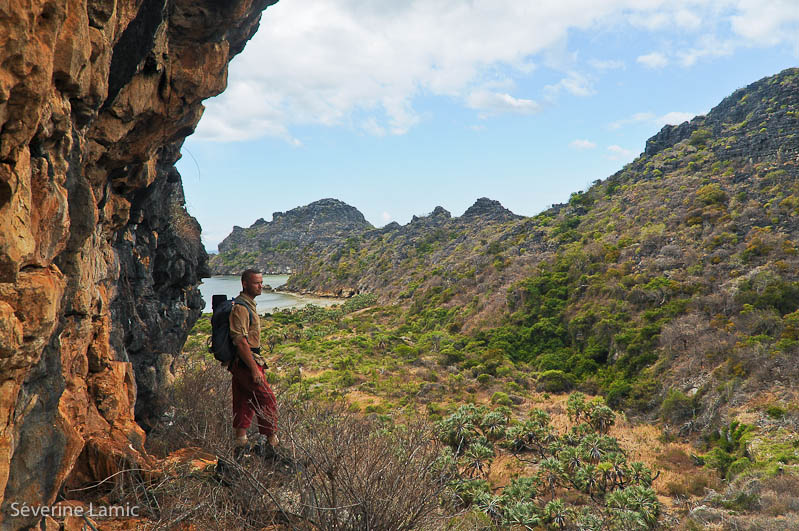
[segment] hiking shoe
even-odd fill
[[[271,459],[276,458],[277,454],[274,447],[266,440],[262,438],[252,447],[252,453],[264,459]]]
[[[251,445],[246,437],[241,439],[235,439],[235,444],[233,450],[233,456],[236,461],[239,461],[244,458],[248,457],[251,453]]]
[[[249,452],[249,448],[242,446],[236,446],[233,451],[233,457],[235,461],[240,461],[248,456]]]

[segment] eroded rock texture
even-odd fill
[[[326,247],[343,243],[349,238],[374,228],[356,208],[336,199],[327,198],[284,212],[274,212],[270,223],[261,218],[248,228],[234,226],[233,231],[219,245],[219,253],[208,260],[212,274],[238,274],[245,269],[254,268],[273,274],[291,274],[307,254],[316,254]]]
[[[35,522],[9,519],[11,503],[50,504],[64,484],[73,485],[103,478],[129,463],[146,464],[144,433],[134,416],[146,427],[162,406],[159,391],[169,379],[171,363],[203,305],[195,286],[205,271],[206,256],[200,242],[198,224],[185,211],[181,179],[174,167],[183,139],[192,132],[202,113],[201,101],[224,90],[228,62],[255,32],[263,9],[276,0],[12,0],[0,3],[0,479],[0,526],[13,529]]]

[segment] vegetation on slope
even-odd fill
[[[799,71],[792,69],[736,92],[708,114],[678,127],[668,127],[648,142],[647,152],[617,174],[532,219],[480,217],[481,222],[433,214],[405,226],[366,233],[315,257],[291,281],[296,288],[321,289],[344,285],[404,304],[409,320],[434,321],[440,333],[468,332],[466,343],[486,356],[528,364],[534,371],[550,373],[560,387],[576,386],[604,394],[612,406],[655,412],[670,391],[686,394],[696,406],[667,414],[668,419],[690,431],[714,429],[723,422],[731,403],[777,395],[784,404],[797,400],[793,386],[799,312],[799,184],[796,158],[799,154]]]
[[[427,485],[424,491],[442,493],[441,504],[428,505],[423,526],[461,529],[563,527],[627,529],[655,527],[719,525],[788,528],[799,525],[798,447],[799,401],[794,384],[799,350],[799,187],[797,183],[799,70],[790,70],[735,93],[705,117],[663,131],[648,142],[647,153],[615,175],[534,218],[519,219],[485,202],[469,216],[451,218],[442,208],[407,225],[367,232],[313,254],[292,281],[296,289],[335,291],[344,287],[363,293],[341,308],[277,312],[264,318],[263,340],[272,361],[269,376],[281,396],[320,408],[308,418],[290,412],[289,419],[354,418],[376,441],[405,430],[410,418],[423,417],[437,425],[437,439],[430,434],[430,444],[444,447],[433,476],[400,469],[407,485]],[[270,497],[272,511],[321,521],[317,504],[306,514]],[[186,346],[199,358],[209,324],[202,318]],[[336,462],[339,446],[316,445],[315,461]],[[620,417],[608,407],[662,423],[663,430]],[[192,400],[177,418],[184,427],[198,423]],[[348,509],[328,521],[335,525],[362,525]],[[187,371],[179,383],[212,371],[202,361],[198,372]],[[240,519],[251,515],[226,497]],[[293,486],[274,478],[290,499]],[[211,394],[227,406],[224,387]]]
[[[365,307],[374,299],[363,295],[350,300],[347,308],[317,308],[280,312],[264,317],[263,342],[270,354],[270,378],[293,425],[298,403],[351,422],[369,427],[373,437],[381,437],[385,428],[405,425],[411,419],[427,419],[429,431],[437,425],[438,443],[430,432],[430,444],[443,444],[443,468],[436,469],[444,505],[429,506],[429,527],[467,529],[520,526],[557,527],[560,520],[567,528],[599,522],[607,528],[650,528],[654,513],[659,526],[676,527],[679,518],[685,528],[726,518],[739,523],[756,520],[765,525],[797,521],[799,482],[793,474],[798,453],[790,435],[796,422],[796,405],[751,407],[744,414],[768,417],[770,424],[733,421],[716,430],[709,430],[691,446],[679,440],[677,432],[664,432],[650,425],[632,423],[603,405],[602,399],[562,393],[561,375],[533,370],[529,364],[493,357],[465,334],[447,332],[429,316],[410,316],[397,307]],[[229,377],[216,369],[204,349],[208,326],[207,315],[196,326],[186,348],[191,363],[178,382],[177,392],[186,394],[185,401],[176,400],[180,413],[164,431],[168,437],[187,429],[193,435],[158,450],[160,435],[150,438],[155,451],[164,452],[190,444],[199,445],[220,456],[222,451],[208,445],[207,421],[198,422],[197,394],[214,397],[220,439],[228,444]],[[672,391],[663,404],[663,417],[687,415],[696,405],[693,397]],[[591,442],[600,443],[601,459],[584,456]],[[638,481],[619,483],[619,477],[644,479],[634,490],[617,495]],[[217,391],[197,391],[197,378]],[[788,489],[787,499],[776,498],[777,488]],[[263,474],[277,473],[268,466]],[[443,514],[458,515],[453,521]]]
[[[412,385],[390,392],[403,406],[368,416],[369,405],[384,398],[387,389],[374,389],[365,383],[348,385],[347,380],[373,371],[375,365],[393,356],[368,354],[367,341],[414,342],[420,335],[409,328],[410,337],[395,337],[389,309],[357,309],[369,299],[362,298],[349,307],[329,309],[310,307],[300,311],[283,311],[265,318],[264,343],[271,340],[273,368],[295,360],[296,349],[313,354],[313,361],[337,374],[332,378],[318,378],[303,372],[271,375],[280,399],[282,452],[277,459],[254,456],[235,460],[230,444],[228,377],[204,351],[207,321],[197,325],[187,346],[188,360],[175,383],[173,398],[175,408],[167,423],[150,436],[150,450],[164,456],[189,446],[197,447],[191,471],[173,471],[151,484],[141,479],[125,486],[130,495],[147,493],[147,517],[163,526],[190,517],[193,522],[214,526],[257,527],[273,524],[285,527],[329,529],[372,529],[498,529],[517,528],[650,529],[662,521],[661,504],[652,486],[654,475],[646,464],[632,461],[615,435],[617,416],[598,399],[590,400],[576,392],[551,416],[544,401],[539,408],[527,408],[501,391],[492,392],[490,401],[482,397],[497,385],[470,378],[467,384],[486,388],[466,406],[447,399],[438,406],[442,414],[418,415],[427,402],[419,389],[418,375],[403,373],[402,379]],[[347,344],[355,338],[363,354],[343,365],[334,344]],[[434,350],[423,356],[437,362],[444,356]],[[385,363],[385,372],[403,372],[403,367]],[[385,327],[385,338],[364,327]],[[198,466],[197,455],[208,456]],[[534,393],[522,391],[530,400]],[[196,401],[198,394],[209,400]],[[213,455],[220,464],[212,466]]]

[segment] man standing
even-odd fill
[[[241,276],[242,290],[236,300],[230,315],[230,330],[231,338],[236,348],[236,356],[231,362],[229,368],[232,374],[233,420],[237,447],[245,447],[248,443],[246,432],[251,423],[254,414],[257,418],[258,430],[273,448],[279,443],[276,435],[277,423],[277,410],[275,397],[264,375],[265,360],[260,354],[260,320],[256,310],[255,297],[261,294],[263,281],[261,272],[248,268]]]

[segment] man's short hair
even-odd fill
[[[247,282],[252,276],[262,274],[261,272],[255,269],[247,269],[242,273],[241,277],[241,281],[243,282]]]

